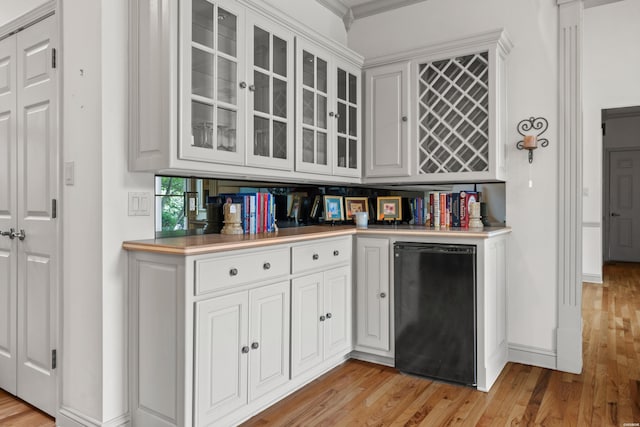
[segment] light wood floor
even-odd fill
[[[585,284],[583,288],[583,374],[575,375],[517,364],[509,363],[489,393],[485,393],[399,374],[394,369],[356,361],[349,361],[248,421],[244,426],[436,426],[451,425],[474,426],[556,426],[622,426],[626,423],[640,423],[640,264],[619,264],[604,266],[604,285]],[[54,426],[53,420],[0,390],[0,427],[27,427]]]

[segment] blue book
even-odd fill
[[[451,220],[452,218],[451,227],[461,227],[460,214],[460,193],[451,193]]]

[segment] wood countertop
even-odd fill
[[[216,234],[209,234],[131,241],[126,241],[122,244],[125,250],[181,255],[195,255],[241,249],[261,247],[277,244],[301,242],[314,239],[336,237],[352,235],[392,236],[397,235],[419,237],[447,237],[483,239],[511,233],[511,227],[486,227],[480,230],[454,228],[437,230],[414,225],[371,225],[366,229],[357,229],[351,225],[330,226],[326,225],[317,225],[282,229],[274,233],[232,235]]]

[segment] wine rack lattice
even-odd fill
[[[419,65],[418,174],[470,172],[487,171],[489,166],[489,121],[488,52],[484,52],[431,62]]]

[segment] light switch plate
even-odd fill
[[[75,165],[73,161],[69,161],[71,162],[65,162],[64,165],[64,181],[65,185],[69,186],[73,186],[75,183]]]
[[[147,192],[128,192],[128,216],[150,216],[151,198],[151,193]]]

